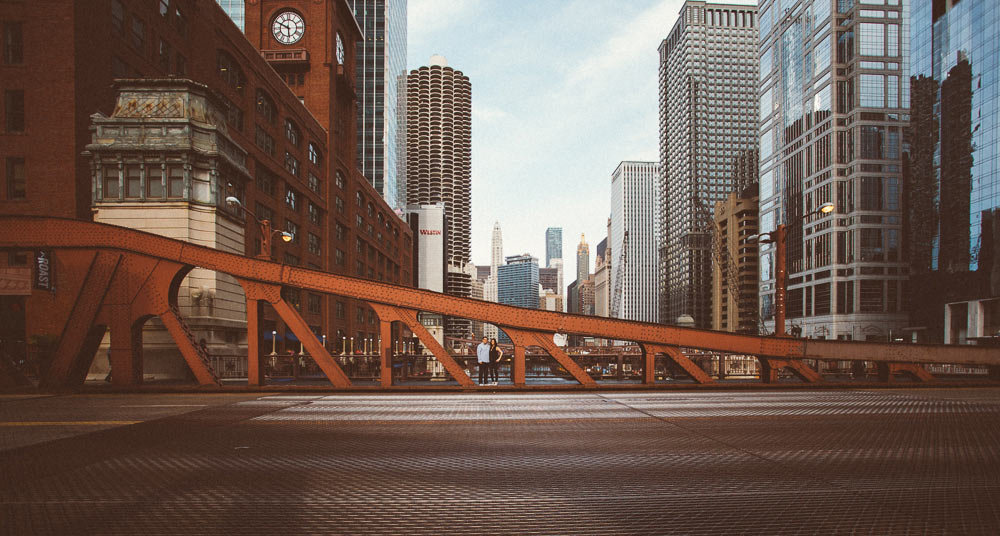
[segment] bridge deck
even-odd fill
[[[481,534],[803,534],[1000,534],[1000,388],[854,391],[397,395],[154,395],[0,398],[0,533],[93,534]]]

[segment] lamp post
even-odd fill
[[[274,234],[280,234],[283,242],[291,242],[294,237],[289,233],[285,231],[271,229],[271,222],[267,219],[260,219],[256,214],[245,207],[239,199],[233,196],[226,197],[227,204],[237,207],[254,218],[260,227],[261,238],[260,236],[261,251],[257,258],[271,260],[271,241]]]
[[[272,351],[270,355],[272,356],[276,356],[276,339],[277,331],[273,330],[272,329],[271,335],[272,333]]]
[[[748,237],[748,239],[755,239],[760,243],[776,243],[775,264],[775,281],[776,285],[775,300],[775,326],[774,335],[778,337],[785,337],[785,303],[787,291],[786,264],[787,232],[786,224],[778,224],[774,231]],[[834,210],[835,206],[831,201],[821,205],[814,210],[802,216],[803,220],[813,215],[820,214],[829,214]]]

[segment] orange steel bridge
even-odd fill
[[[514,345],[513,376],[515,387],[525,385],[525,348],[536,347],[553,357],[583,388],[600,387],[552,338],[558,332],[635,342],[641,350],[644,364],[641,388],[655,384],[655,360],[658,354],[678,365],[697,383],[713,383],[711,377],[681,352],[681,347],[759,357],[762,382],[774,382],[780,369],[787,369],[806,382],[820,382],[823,378],[803,360],[862,360],[875,362],[884,381],[890,381],[895,372],[908,372],[924,382],[934,379],[922,365],[941,363],[986,366],[995,374],[1000,368],[1000,351],[994,348],[959,345],[923,345],[799,339],[746,335],[521,308],[307,269],[233,254],[132,229],[103,224],[56,218],[0,216],[0,248],[51,248],[58,251],[62,275],[82,282],[58,342],[53,360],[41,382],[44,387],[65,387],[82,384],[106,329],[111,331],[110,359],[115,383],[124,387],[142,383],[142,327],[149,318],[158,317],[172,337],[200,385],[222,385],[203,351],[198,347],[177,308],[177,292],[183,278],[194,266],[229,274],[238,280],[246,295],[248,358],[248,385],[257,386],[263,383],[258,305],[266,301],[299,339],[335,389],[357,388],[295,309],[281,298],[282,285],[366,301],[379,316],[381,337],[381,387],[392,387],[392,322],[406,325],[462,388],[475,386],[462,367],[418,321],[418,312],[429,312],[493,323],[509,335]]]

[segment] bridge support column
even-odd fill
[[[702,384],[714,383],[711,377],[700,367],[684,355],[678,347],[667,345],[659,345],[641,344],[644,353],[648,354],[646,360],[649,364],[653,359],[649,356],[654,356],[658,353],[662,353],[669,359],[679,366],[696,382]]]
[[[516,387],[524,387],[526,384],[526,369],[525,346],[516,344],[514,346],[514,353],[512,365],[514,373],[513,374],[513,382]]]
[[[578,364],[553,342],[553,334],[524,331],[505,326],[501,326],[504,332],[508,334],[515,346],[515,358],[517,353],[517,348],[520,347],[523,355],[524,347],[532,345],[540,347],[548,353],[581,384],[588,387],[597,387],[596,382]]]
[[[393,382],[392,375],[393,371],[392,336],[392,324],[391,320],[383,319],[380,314],[380,338],[381,342],[380,355],[381,362],[380,375],[380,383],[383,388],[391,387]]]
[[[246,300],[247,322],[247,350],[248,354],[247,369],[247,385],[254,387],[263,385],[263,376],[261,373],[261,355],[260,351],[261,339],[260,319],[262,314],[263,302],[255,298],[251,298],[248,293]]]
[[[801,380],[810,383],[817,383],[822,382],[822,377],[814,370],[803,363],[802,360],[794,359],[783,359],[764,357],[759,358],[761,375],[761,383],[775,383],[778,378],[778,372],[783,368],[787,368]]]
[[[895,374],[898,372],[904,372],[908,373],[921,382],[929,382],[934,380],[933,376],[925,369],[921,365],[913,363],[901,363],[881,362],[876,364],[880,382],[891,383],[895,381]]]
[[[645,345],[639,345],[642,351],[644,363],[643,378],[643,384],[650,385],[655,384],[655,358],[656,354],[655,349],[650,348]]]

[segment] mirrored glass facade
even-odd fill
[[[216,0],[217,2],[229,16],[241,31],[245,31],[245,0]]]

